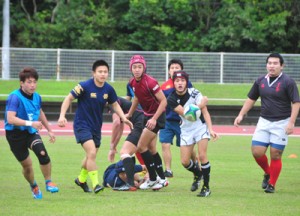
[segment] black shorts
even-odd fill
[[[159,117],[157,120],[157,123],[155,127],[152,131],[153,132],[157,134],[159,130],[164,128],[165,126],[166,116],[164,111]],[[153,117],[154,116],[144,116],[144,125],[146,125],[147,121]]]
[[[31,149],[31,145],[34,141],[38,139],[42,140],[39,134],[29,134],[27,130],[23,131],[19,130],[15,129],[17,130],[10,131],[6,130],[6,138],[10,146],[10,148],[16,158],[19,162],[24,161],[29,155],[29,150],[27,149]]]
[[[144,127],[143,122],[144,121],[140,121],[136,123],[134,123],[134,127],[128,135],[126,139],[126,141],[128,141],[132,143],[136,146],[137,146],[139,140],[142,133]]]

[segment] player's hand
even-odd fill
[[[50,143],[54,143],[56,140],[54,133],[51,131],[48,132],[50,138],[50,140],[49,138]]]
[[[294,124],[289,122],[286,127],[285,130],[287,135],[289,135],[293,133],[294,128]]]
[[[42,122],[40,121],[33,121],[32,123],[32,127],[38,130],[39,132],[43,127]]]
[[[244,116],[240,115],[236,117],[234,121],[234,126],[239,127],[239,124],[242,122],[243,118],[243,117]]]
[[[155,119],[152,118],[148,120],[146,124],[146,127],[150,130],[152,131],[156,126],[157,122]]]
[[[110,149],[108,155],[108,161],[112,163],[113,161],[114,163],[115,155],[117,152],[117,150],[115,149]]]
[[[133,125],[132,122],[127,119],[122,121],[126,124],[131,128],[129,129],[133,129]]]
[[[210,134],[213,139],[211,140],[213,141],[217,141],[219,139],[219,135],[215,132],[214,131],[210,131]]]
[[[61,127],[65,127],[67,123],[67,119],[64,117],[60,117],[58,120],[58,126]]]

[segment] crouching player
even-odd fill
[[[127,177],[122,159],[119,162],[109,165],[105,171],[103,175],[103,186],[112,188],[113,190],[122,191],[135,191],[133,190],[128,190]],[[144,177],[146,173],[146,166],[144,165],[134,165],[134,184],[135,188],[139,188],[139,187],[144,181]]]
[[[199,159],[201,163],[201,168],[203,176],[203,186],[200,192],[197,196],[206,197],[210,195],[211,193],[209,186],[210,174],[210,169],[211,167],[207,155],[208,140],[209,140],[211,135],[215,141],[219,137],[212,129],[212,124],[210,116],[206,106],[207,102],[207,98],[202,96],[202,95],[196,88],[187,88],[188,78],[188,74],[183,71],[176,71],[173,75],[173,79],[175,91],[170,94],[167,100],[169,106],[176,112],[180,115],[182,121],[180,126],[181,130],[181,138],[180,145],[181,161],[182,165],[189,171],[191,172],[200,179],[201,177],[201,173],[199,168],[192,159],[192,155],[195,143],[198,145],[198,151]],[[184,108],[191,104],[198,105],[201,110],[202,116],[201,114],[200,118],[193,122],[189,121],[184,118]]]

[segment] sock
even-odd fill
[[[78,175],[79,182],[84,183],[87,181],[88,174],[88,170],[84,168],[81,168],[81,170],[79,176]]]
[[[51,180],[45,180],[45,184],[47,185],[50,181],[51,183]]]
[[[94,171],[92,171],[88,172],[88,174],[92,182],[92,185],[94,189],[95,187],[95,186],[99,184],[98,177],[98,171],[96,170]]]
[[[162,161],[160,156],[158,152],[157,153],[153,155],[153,157],[155,164],[155,169],[157,173],[161,179],[165,179],[165,174],[164,176]]]
[[[146,151],[142,153],[141,154],[141,155],[143,159],[143,161],[144,161],[148,171],[150,180],[152,181],[156,181],[156,177],[155,164],[153,158],[153,157],[148,149],[147,151]]]
[[[269,184],[273,185],[275,188],[276,183],[281,171],[282,166],[282,162],[281,159],[276,160],[272,160],[271,158],[270,169],[270,177]]]
[[[188,166],[184,168],[186,168],[186,169],[194,174],[194,176],[201,176],[200,170],[198,166],[191,160],[190,161],[190,162]]]
[[[128,157],[123,159],[123,163],[125,170],[125,171],[127,178],[127,183],[131,185],[132,186],[134,186],[134,164],[132,158]]]
[[[135,153],[137,154],[135,154],[138,160],[141,165],[145,165],[145,163],[141,155],[141,153],[137,152]]]
[[[208,188],[209,188],[209,184],[210,176],[211,164],[210,166],[209,160],[207,163],[203,164],[201,164],[201,167],[203,175],[203,179],[204,183],[203,185]]]
[[[136,160],[135,156],[132,156],[131,158],[133,162],[134,166],[136,164]]]
[[[37,184],[35,180],[34,179],[34,183],[32,184],[30,184],[30,185],[32,189],[37,186]]]
[[[259,158],[255,158],[256,161],[259,166],[264,170],[265,174],[270,174],[270,168],[268,163],[268,159],[266,155],[264,154],[263,156]]]

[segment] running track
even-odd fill
[[[254,133],[255,126],[250,126],[240,125],[240,127],[236,127],[232,125],[214,125],[213,128],[219,135],[235,135],[250,136]],[[54,132],[56,136],[69,135],[73,135],[73,129],[72,122],[68,123],[66,127],[62,128],[58,127],[57,122],[49,122],[53,131]],[[102,127],[102,135],[111,135],[111,133],[112,123],[104,123]],[[300,127],[295,127],[294,132],[291,136],[292,137],[300,137]],[[0,121],[0,136],[5,135],[4,126],[4,120]],[[126,135],[130,132],[129,127],[125,126],[124,133],[122,134]],[[42,135],[47,135],[47,131],[43,128],[40,133]]]

